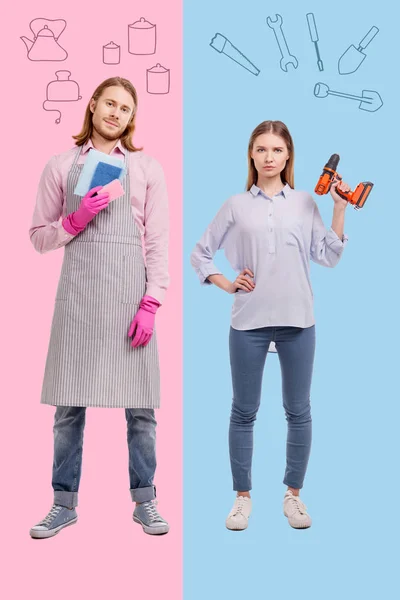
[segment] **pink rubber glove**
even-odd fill
[[[108,205],[109,201],[109,193],[104,192],[94,196],[95,193],[102,189],[102,186],[98,186],[88,191],[86,195],[83,197],[78,210],[72,213],[65,218],[62,223],[65,230],[69,233],[76,235],[84,230],[90,221],[92,221],[96,215]]]
[[[151,296],[145,295],[140,302],[139,309],[134,318],[131,324],[128,334],[129,338],[134,335],[131,346],[135,348],[141,345],[145,346],[149,343],[153,334],[156,311],[161,304]]]

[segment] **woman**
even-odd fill
[[[313,312],[313,296],[310,279],[309,258],[323,266],[334,267],[338,262],[348,238],[343,233],[346,202],[335,190],[349,191],[348,185],[335,179],[330,190],[334,205],[331,229],[326,230],[315,202],[310,193],[294,190],[294,144],[287,127],[280,121],[265,121],[257,126],[251,136],[248,148],[248,176],[246,192],[232,196],[223,205],[192,253],[191,262],[203,284],[213,283],[228,293],[235,294],[229,340],[233,395],[229,434],[229,442],[233,487],[237,495],[226,522],[227,529],[241,530],[246,528],[251,511],[251,469],[253,446],[253,428],[260,402],[263,368],[270,343],[275,342],[281,366],[283,389],[283,402],[288,424],[286,469],[283,482],[288,487],[284,497],[284,513],[293,528],[308,528],[311,524],[311,519],[299,495],[304,480],[310,452],[311,436],[310,392],[315,348],[315,322]],[[213,263],[213,256],[219,248],[224,248],[226,256],[233,268],[239,273],[234,282],[229,281]]]

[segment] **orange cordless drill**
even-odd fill
[[[339,154],[333,154],[326,164],[315,188],[315,192],[319,195],[323,195],[328,193],[334,179],[342,180],[342,179],[337,172],[337,168],[340,158]],[[368,181],[357,184],[356,190],[352,191],[344,192],[336,188],[337,194],[351,203],[357,210],[363,207],[372,189],[374,184]]]

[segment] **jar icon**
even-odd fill
[[[158,62],[153,68],[147,69],[146,73],[147,83],[147,92],[153,94],[165,94],[169,93],[170,89],[170,70],[164,67]]]
[[[120,46],[112,41],[107,44],[103,46],[103,64],[120,64]]]
[[[154,54],[156,51],[156,25],[149,22],[142,16],[140,20],[128,25],[128,49],[129,53],[137,55],[145,55]]]

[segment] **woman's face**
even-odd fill
[[[252,150],[251,155],[254,161],[255,167],[259,175],[265,178],[273,178],[280,174],[284,169],[289,156],[288,148],[283,138],[272,133],[265,133],[260,135],[255,139]]]

